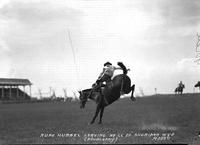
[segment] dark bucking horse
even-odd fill
[[[127,70],[123,63],[118,63],[118,64],[123,70],[123,74],[120,74],[116,76],[111,80],[113,81],[108,82],[107,85],[101,88],[100,91],[94,91],[90,97],[90,98],[87,97],[92,89],[88,89],[80,91],[79,90],[80,96],[79,95],[80,103],[80,108],[84,108],[87,101],[89,99],[90,99],[96,102],[97,106],[96,107],[96,111],[94,116],[91,122],[89,123],[93,124],[95,121],[95,120],[99,113],[100,111],[100,117],[99,124],[101,124],[104,110],[105,107],[111,104],[115,101],[119,99],[121,94],[120,92],[124,92],[124,94],[127,94],[131,92],[132,90],[131,96],[131,100],[134,101],[135,99],[135,97],[133,95],[135,87],[135,85],[132,85],[131,87],[131,81],[129,77],[127,75]]]
[[[183,85],[179,86],[175,89],[175,94],[182,94],[183,92],[183,90],[185,87],[184,83]]]

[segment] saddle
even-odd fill
[[[99,92],[102,91],[100,90],[106,87],[106,84],[101,83],[99,84],[96,84],[96,83],[92,85],[92,89],[93,87],[94,91]]]
[[[99,84],[95,83],[92,85],[92,89],[93,88],[89,96],[93,93],[92,92],[99,92],[102,96],[104,100],[104,102],[108,105],[109,104],[107,100],[104,96],[102,92],[102,91],[106,86],[106,84],[101,83]]]

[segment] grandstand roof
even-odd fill
[[[0,86],[21,86],[32,85],[32,83],[27,79],[23,79],[9,78],[0,78]]]

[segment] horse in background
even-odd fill
[[[200,81],[198,81],[194,86],[195,88],[198,87],[200,91]]]
[[[175,96],[177,94],[182,94],[183,92],[183,90],[185,87],[184,83],[183,85],[181,85],[176,88],[174,92],[175,92]]]
[[[135,87],[135,85],[132,85],[131,87],[131,81],[129,77],[127,75],[127,70],[123,63],[118,63],[118,64],[123,70],[123,74],[120,74],[114,77],[113,80],[112,80],[105,85],[107,86],[101,87],[100,91],[94,91],[90,97],[90,98],[88,98],[88,96],[92,89],[88,89],[80,91],[79,90],[80,96],[79,95],[80,103],[80,108],[84,108],[86,103],[88,99],[95,101],[97,105],[96,108],[95,114],[90,124],[92,124],[96,121],[95,120],[99,113],[100,111],[100,117],[99,124],[103,123],[102,122],[102,119],[105,107],[111,104],[120,98],[121,94],[121,92],[124,92],[124,94],[127,94],[131,92],[132,90],[131,96],[131,100],[134,101],[135,99],[135,97],[133,95]]]

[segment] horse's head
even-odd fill
[[[174,92],[178,92],[178,88],[179,90],[178,86],[177,88],[175,88]]]
[[[198,81],[195,85],[194,87],[200,87],[200,81]]]
[[[80,97],[79,95],[80,103],[80,108],[83,109],[84,108],[88,98],[87,97],[88,95],[89,94],[83,91],[79,91]]]

